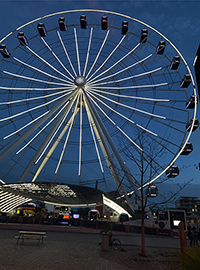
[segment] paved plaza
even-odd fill
[[[122,243],[122,251],[117,251],[113,250],[105,251],[101,251],[101,236],[98,232],[94,233],[95,231],[89,233],[85,232],[73,232],[67,231],[63,232],[47,231],[47,237],[44,241],[44,244],[37,245],[37,241],[32,240],[28,240],[23,244],[16,244],[15,234],[16,236],[19,231],[10,227],[10,229],[0,228],[0,270],[27,270],[25,269],[34,270],[38,269],[45,270],[58,270],[62,269],[85,270],[120,270],[137,269],[134,267],[138,266],[140,270],[145,269],[153,269],[152,266],[157,266],[157,269],[172,269],[173,262],[169,263],[170,254],[175,250],[179,249],[179,239],[174,239],[170,237],[156,236],[146,236],[146,241],[147,253],[152,256],[142,259],[144,258],[139,257],[140,247],[140,235],[136,234],[121,234],[119,237]],[[159,251],[160,259],[155,261],[154,258]],[[40,230],[42,231],[42,226]]]

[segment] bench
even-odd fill
[[[38,242],[38,246],[41,241],[43,243],[45,237],[46,239],[46,232],[29,231],[19,231],[19,235],[16,235],[15,238],[17,239],[17,243],[16,243],[17,245],[20,241],[20,239],[23,244],[24,242],[24,240],[37,240]]]

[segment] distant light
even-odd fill
[[[182,220],[173,220],[173,222],[174,226],[178,226],[181,221]]]

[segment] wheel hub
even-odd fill
[[[86,78],[83,76],[77,76],[74,81],[75,85],[79,87],[84,87],[86,83]]]

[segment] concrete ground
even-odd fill
[[[37,245],[37,241],[32,240],[28,240],[23,244],[16,244],[15,234],[16,236],[18,233],[18,229],[9,225],[9,229],[2,226],[0,226],[0,270],[27,270],[25,269],[34,270],[66,270],[70,269],[75,270],[119,270],[138,269],[142,270],[153,269],[155,268],[159,270],[170,269],[174,269],[174,262],[172,258],[173,251],[179,249],[179,239],[174,239],[170,237],[158,236],[146,236],[146,245],[147,257],[145,258],[139,256],[140,250],[140,235],[136,234],[128,234],[122,233],[119,237],[122,243],[122,251],[109,250],[107,251],[102,251],[101,244],[102,238],[98,231],[86,229],[74,228],[67,227],[65,231],[61,232],[55,231],[47,231],[47,237],[44,241],[44,244]],[[43,227],[38,228],[34,227],[37,230],[43,231]]]

